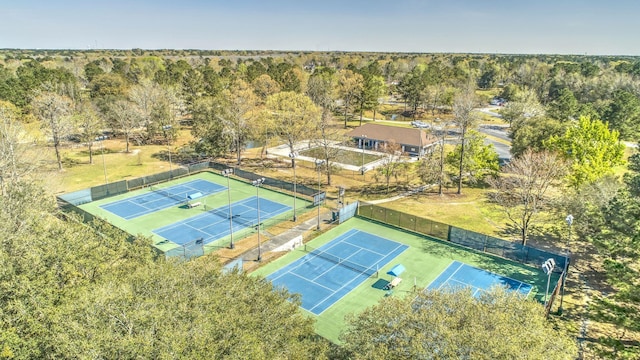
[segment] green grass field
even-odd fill
[[[428,286],[451,262],[455,260],[530,284],[534,286],[531,296],[542,302],[548,278],[541,270],[490,255],[481,253],[442,241],[359,218],[353,218],[328,231],[308,244],[318,247],[334,239],[341,234],[351,229],[356,229],[372,233],[385,238],[409,245],[408,249],[380,270],[378,278],[371,277],[318,316],[307,313],[316,319],[316,333],[334,342],[339,342],[339,335],[345,326],[345,315],[359,312],[375,304],[385,296],[386,292],[373,286],[379,278],[389,280],[393,278],[385,273],[395,265],[401,263],[407,268],[402,275],[403,281],[394,291],[393,296],[415,296],[415,290],[420,291]],[[295,250],[255,271],[251,275],[265,276],[285,266],[306,254],[303,250]],[[551,281],[557,281],[557,274]]]
[[[80,205],[80,208],[96,216],[104,219],[113,225],[131,234],[139,234],[152,238],[154,244],[164,239],[152,233],[152,230],[201,214],[205,211],[205,207],[201,206],[189,209],[182,206],[174,206],[131,219],[126,220],[99,207],[109,203],[143,194],[151,191],[148,187],[119,195]],[[224,176],[211,172],[203,172],[161,184],[159,187],[167,187],[198,179],[203,179],[227,187],[227,180]],[[256,188],[248,183],[230,178],[231,200],[233,202],[256,196]],[[209,209],[228,206],[228,191],[224,190],[198,199],[198,200]],[[260,197],[293,207],[293,196],[268,189],[264,186],[260,188]],[[228,236],[204,246],[205,254],[229,244],[231,238]],[[296,211],[298,215],[311,210],[309,201],[296,197]],[[266,223],[267,225],[292,219],[293,209],[270,219]],[[233,234],[235,241],[253,233],[253,229],[246,228]],[[165,252],[179,246],[170,242],[155,245],[159,250]]]

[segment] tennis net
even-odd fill
[[[186,197],[183,197],[179,195],[168,192],[168,191],[151,186],[151,190],[154,192],[170,198],[176,200],[180,202],[184,202],[187,200]]]
[[[257,219],[251,217],[248,219],[243,219],[241,214],[232,213],[232,221],[235,223],[241,224],[247,227],[255,227],[257,223]],[[207,207],[206,209],[207,211],[216,215],[225,220],[229,220],[229,215],[228,208],[221,207],[219,208],[213,208]]]
[[[316,256],[332,262],[336,264],[367,275],[377,277],[378,273],[377,264],[375,268],[361,265],[339,257],[318,249],[312,247],[306,244],[304,246],[304,250],[309,253]]]

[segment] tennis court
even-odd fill
[[[207,244],[230,235],[229,206],[223,206],[218,208],[212,209],[200,214],[172,224],[153,230],[152,232],[176,244],[181,245],[189,243],[197,239],[203,239],[202,243]],[[232,222],[234,233],[244,228],[257,226],[258,222],[258,198],[254,196],[231,204]],[[291,207],[263,198],[259,198],[260,222],[263,222],[285,212],[289,211]]]
[[[188,196],[192,194],[199,193],[204,196],[225,190],[226,187],[206,180],[199,179],[164,188],[151,188],[150,192],[102,205],[100,207],[126,220],[128,220],[173,206],[180,204],[186,201]]]
[[[316,249],[305,248],[310,253],[283,268],[268,275],[267,279],[271,280],[274,285],[286,288],[289,292],[301,294],[302,307],[316,315],[320,314],[362,283],[381,268],[390,262],[409,247],[406,245],[359,230],[353,229],[344,233],[328,243]]]
[[[528,296],[533,289],[532,285],[468,265],[458,261],[454,261],[426,288],[435,290],[442,289],[449,289],[454,290],[464,288],[471,288],[473,296],[476,297],[484,291],[486,291],[495,286],[502,286],[511,291],[517,292],[524,296]]]

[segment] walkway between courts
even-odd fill
[[[318,225],[318,218],[314,216],[306,221],[298,223],[297,225],[281,234],[271,237],[269,241],[263,242],[261,245],[261,250],[262,258],[264,259],[267,252],[271,251],[283,245],[299,236],[304,236],[307,232],[316,230]],[[328,209],[321,209],[320,216],[320,229],[323,230],[330,226],[332,212]],[[258,248],[254,248],[244,253],[240,256],[245,262],[252,261],[256,261],[258,257]]]

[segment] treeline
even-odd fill
[[[615,168],[624,165],[624,140],[637,141],[640,127],[640,63],[637,59],[605,57],[432,54],[319,53],[277,54],[237,53],[179,58],[154,52],[119,53],[89,52],[19,54],[3,57],[0,69],[0,181],[7,238],[2,249],[7,288],[3,299],[2,342],[8,356],[31,358],[51,353],[58,357],[92,357],[71,351],[138,357],[136,351],[151,351],[167,338],[158,321],[175,312],[174,324],[187,338],[195,333],[185,323],[202,325],[194,352],[220,342],[214,350],[224,355],[227,343],[251,353],[265,352],[264,358],[295,357],[299,354],[371,358],[402,358],[406,354],[441,353],[445,347],[415,350],[424,344],[407,342],[413,335],[399,329],[385,333],[388,323],[402,322],[396,306],[375,335],[367,333],[376,317],[356,319],[344,336],[346,347],[330,350],[311,335],[311,328],[285,294],[267,292],[268,284],[235,278],[231,281],[246,284],[248,294],[269,293],[261,304],[276,303],[275,313],[297,324],[283,324],[247,304],[237,316],[223,317],[237,326],[222,334],[214,332],[218,312],[197,315],[160,300],[171,291],[153,283],[172,284],[172,289],[190,294],[180,275],[195,285],[185,304],[221,309],[224,305],[207,303],[209,296],[229,300],[203,284],[223,276],[215,265],[196,262],[178,265],[140,256],[143,247],[127,250],[132,245],[109,233],[126,254],[103,252],[98,234],[84,245],[71,241],[80,228],[58,224],[52,216],[20,205],[37,203],[38,189],[26,189],[22,183],[32,175],[37,161],[20,127],[29,121],[40,121],[63,168],[59,148],[69,140],[87,144],[90,153],[95,140],[108,133],[123,137],[128,147],[130,142],[172,144],[181,125],[188,124],[196,141],[183,149],[199,156],[220,156],[233,152],[239,164],[246,140],[268,141],[275,138],[289,147],[295,164],[295,143],[309,138],[322,149],[327,183],[331,185],[331,163],[338,156],[330,144],[344,140],[341,129],[349,126],[348,121],[399,110],[383,105],[384,98],[400,99],[402,116],[431,118],[435,129],[457,129],[458,143],[448,154],[442,145],[423,157],[414,170],[423,182],[442,186],[483,184],[491,185],[491,200],[504,209],[507,222],[514,226],[524,244],[537,225],[552,226],[561,242],[566,225],[561,222],[571,212],[578,249],[593,244],[601,256],[611,296],[596,297],[590,318],[616,326],[621,332],[608,334],[597,341],[599,356],[636,356],[640,350],[637,340],[638,245],[637,154],[631,157],[624,182],[612,175]],[[495,153],[489,150],[475,129],[480,120],[475,109],[488,103],[495,96],[507,101],[498,111],[510,125],[514,160],[499,170]],[[536,343],[525,345],[532,358],[574,358],[575,349],[550,330],[528,331],[503,327],[485,330],[491,339],[517,333],[523,342],[540,333]],[[250,335],[264,321],[275,321],[275,328],[296,335],[274,334],[283,354],[261,342],[270,335],[259,331],[259,339]],[[389,146],[389,161],[376,173],[388,183],[403,169],[393,157],[399,149]],[[440,344],[457,344],[463,353],[450,352],[450,358],[469,357],[468,349],[484,355],[489,341],[462,344],[448,340]],[[85,246],[98,252],[92,267],[85,268],[89,254],[68,259]],[[180,357],[172,349],[187,349],[184,343],[170,343],[161,357]],[[33,269],[46,271],[43,280],[29,271],[23,257],[36,264],[48,264]],[[54,346],[57,341],[70,345],[82,336],[98,340],[61,349]],[[95,270],[104,267],[130,266],[126,272],[113,268],[114,278]],[[17,242],[24,237],[21,246],[56,246],[55,251],[19,248]],[[451,339],[463,340],[473,338],[470,333],[452,332]],[[94,302],[102,304],[95,294],[103,294],[108,301],[90,314]],[[541,212],[561,220],[559,225],[540,217]],[[119,343],[113,339],[122,339],[130,348],[108,348]],[[483,312],[463,304],[459,307],[479,315]],[[425,320],[419,312],[402,319]],[[433,317],[433,329],[445,320]],[[70,329],[63,328],[61,319],[69,319]],[[225,283],[219,288],[237,296]],[[255,321],[242,315],[260,313]],[[49,313],[37,312],[41,304]],[[121,295],[108,297],[109,290]],[[12,293],[14,283],[21,292]],[[75,275],[61,278],[67,271]]]

